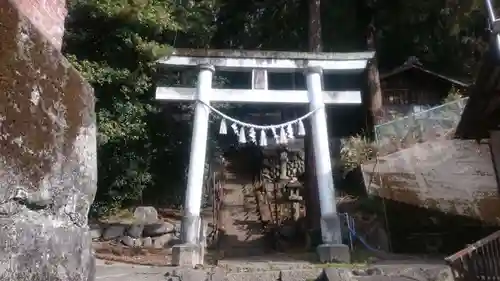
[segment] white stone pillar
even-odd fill
[[[335,192],[330,155],[329,140],[326,115],[323,98],[322,79],[322,69],[319,67],[311,67],[307,69],[306,80],[310,104],[310,110],[317,110],[311,117],[312,131],[313,148],[315,157],[316,175],[318,185],[318,189],[320,205],[322,239],[324,244],[342,244],[340,223],[336,208]]]
[[[209,116],[210,111],[208,107],[201,103],[197,103],[195,109],[191,145],[187,187],[184,208],[184,217],[182,223],[182,239],[184,243],[193,244],[200,244],[199,238],[201,223],[200,213],[203,189],[203,184],[205,168],[205,162],[208,136]],[[210,102],[210,96],[212,89],[212,81],[214,69],[213,66],[205,65],[200,65],[197,84],[197,98],[207,104]]]

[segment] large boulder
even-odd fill
[[[159,218],[157,210],[154,207],[150,206],[140,206],[136,208],[134,212],[134,216],[136,223],[149,224],[158,222]]]
[[[91,235],[87,223],[87,215],[95,194],[97,177],[96,156],[96,128],[93,91],[80,75],[68,62],[18,10],[14,0],[2,0],[0,6],[0,104],[0,281],[82,281],[94,280],[95,262],[91,245]]]
[[[143,236],[152,236],[154,237],[163,235],[163,234],[175,232],[176,229],[174,224],[168,222],[163,221],[159,222],[145,225],[143,231]]]

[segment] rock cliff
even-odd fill
[[[0,280],[11,281],[77,281],[94,279],[95,268],[90,235],[87,224],[87,215],[95,194],[97,177],[96,148],[96,126],[94,108],[94,97],[92,89],[56,48],[18,10],[13,1],[0,1],[0,99]]]

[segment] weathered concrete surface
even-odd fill
[[[103,261],[98,261],[97,272],[97,281],[221,281],[301,281],[309,280],[328,281],[393,281],[398,280],[437,281],[452,281],[451,270],[443,264],[414,261],[394,261],[362,268],[336,267],[322,268],[317,265],[308,265],[298,262],[285,263],[274,262],[270,264],[262,261],[244,265],[245,269],[235,271],[234,264],[232,268],[212,267],[201,269],[197,269],[177,267],[158,267],[136,266],[116,263],[107,266]]]
[[[413,205],[441,211],[447,213],[472,217],[494,224],[500,224],[500,198],[498,194],[497,183],[489,146],[487,142],[478,143],[473,140],[450,140],[442,139],[416,144],[410,147],[379,158],[377,162],[365,163],[362,167],[365,183],[369,192],[385,198]]]
[[[174,270],[171,268],[159,267],[141,266],[117,263],[107,264],[101,260],[97,260],[97,264],[96,281],[141,281],[145,280],[152,281],[165,281],[166,279],[165,274],[168,272]]]
[[[317,247],[316,251],[318,255],[320,262],[325,263],[339,262],[342,263],[351,263],[351,255],[350,251],[349,246],[342,244],[322,244]]]
[[[88,210],[94,198],[96,187],[96,134],[93,90],[63,57],[15,7],[10,0],[2,0],[0,4],[0,77],[0,281],[67,281],[94,280],[95,264],[91,247],[91,238],[87,223]]]

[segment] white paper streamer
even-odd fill
[[[246,143],[246,140],[245,131],[244,127],[242,127],[240,128],[239,137],[239,143],[243,143],[242,144]]]
[[[255,144],[257,144],[257,141],[255,129],[252,126],[249,130],[249,137],[251,142]]]
[[[280,140],[279,138],[280,144],[284,144],[288,143],[287,135],[286,134],[285,129],[286,128],[282,127],[280,129]]]
[[[259,144],[263,146],[267,145],[267,134],[266,130],[271,130],[273,137],[277,144],[287,144],[289,139],[294,139],[296,132],[298,136],[302,136],[306,135],[306,131],[303,122],[307,118],[308,118],[321,108],[317,108],[298,118],[284,123],[271,125],[257,125],[241,121],[223,113],[209,104],[199,100],[196,102],[198,102],[209,108],[211,112],[221,117],[221,122],[219,130],[219,134],[224,135],[228,133],[227,123],[228,121],[232,122],[231,127],[235,135],[238,136],[239,143],[247,143],[247,138],[246,133],[248,133],[251,142],[256,143],[256,130],[261,130]],[[295,133],[293,126],[297,125],[297,130]],[[249,131],[245,132],[245,128],[249,128]],[[280,130],[278,135],[276,130]]]
[[[220,126],[219,134],[224,135],[228,134],[227,133],[227,127],[224,117],[221,121]]]
[[[279,142],[280,140],[275,127],[272,127],[271,130],[273,137],[274,138],[276,143],[278,144],[281,142]]]
[[[234,123],[231,125],[231,129],[232,128],[235,135],[237,136],[239,135],[238,126],[236,123]]]
[[[286,131],[288,139],[293,139],[295,138],[294,135],[292,124],[290,124],[286,127]]]
[[[260,146],[264,147],[267,146],[267,135],[265,130],[263,128],[260,132],[260,143],[259,141]]]
[[[305,136],[306,134],[305,128],[302,120],[299,120],[298,123],[298,135],[301,136]]]

